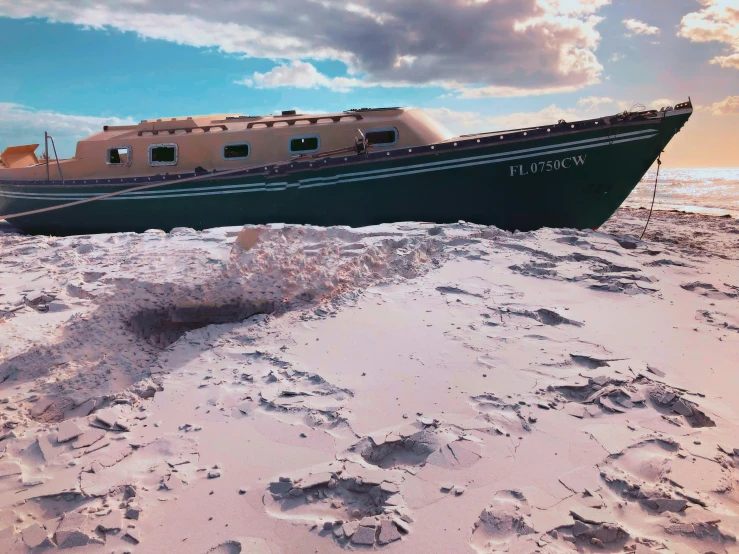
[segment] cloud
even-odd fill
[[[482,132],[490,132],[537,126],[556,123],[559,119],[572,120],[582,119],[573,110],[563,109],[553,104],[541,110],[533,112],[521,112],[492,116],[473,111],[457,111],[446,108],[425,108],[424,110],[452,131],[458,135]]]
[[[607,97],[590,96],[580,99],[577,104],[577,108],[564,108],[553,104],[537,111],[518,112],[498,115],[490,115],[475,111],[458,111],[446,108],[423,108],[429,114],[455,133],[459,135],[481,132],[491,132],[553,124],[562,119],[568,122],[592,118],[599,116],[621,112],[633,108],[640,109],[641,104],[631,101],[619,100]],[[661,107],[675,104],[671,100],[663,99],[656,99],[647,105]],[[739,97],[729,97],[725,101],[728,105],[727,109],[739,109]]]
[[[0,16],[19,18],[38,17],[52,21],[71,23],[89,29],[113,29],[135,33],[142,38],[163,40],[193,47],[216,48],[227,54],[276,60],[280,64],[265,74],[250,77],[252,83],[312,83],[317,87],[326,84],[319,75],[310,75],[310,68],[293,66],[295,61],[337,60],[347,65],[345,88],[361,85],[352,77],[378,86],[403,83],[460,89],[465,97],[497,96],[570,91],[598,83],[603,69],[595,54],[601,37],[595,27],[603,19],[595,14],[611,0],[374,0],[371,4],[339,0],[281,0],[277,3],[257,0],[211,0],[206,3],[160,0],[153,2],[138,0],[0,0]],[[342,87],[342,82],[332,81],[330,87]]]
[[[599,109],[603,105],[613,105],[617,103],[611,98],[607,97],[602,97],[590,96],[578,100],[578,105],[582,108],[587,111],[595,111]]]
[[[722,101],[716,102],[711,105],[704,108],[712,113],[712,115],[718,116],[725,115],[739,115],[739,95],[735,96],[729,96]]]
[[[660,29],[655,26],[651,26],[639,20],[633,19],[622,20],[624,24],[629,31],[625,36],[642,35],[660,35]]]
[[[556,14],[573,15],[592,14],[611,3],[611,0],[545,0],[539,2],[542,8]]]
[[[718,56],[713,58],[710,63],[719,65],[724,68],[734,68],[739,69],[739,52],[728,56]]]
[[[235,82],[251,87],[262,88],[295,87],[304,89],[324,87],[340,92],[344,92],[352,88],[366,86],[371,83],[353,78],[339,77],[331,78],[319,72],[311,63],[296,60],[288,64],[282,64],[265,73],[256,72],[250,77]]]
[[[577,120],[583,118],[571,109],[563,109],[553,104],[536,112],[518,112],[505,115],[490,117],[489,121],[494,124],[495,130],[501,130],[531,127],[555,123],[561,119],[568,121]]]
[[[512,97],[533,96],[562,93],[569,93],[579,90],[581,86],[570,86],[552,87],[532,88],[534,89],[500,86],[488,86],[484,87],[460,87],[457,89],[460,94],[457,98],[468,99],[494,97]]]
[[[649,105],[651,108],[659,110],[663,107],[673,106],[677,103],[671,99],[665,98],[660,98],[651,102]]]
[[[49,132],[53,137],[56,144],[59,156],[69,157],[74,154],[77,141],[88,136],[101,131],[104,125],[128,125],[137,123],[132,118],[108,117],[101,117],[65,114],[46,110],[35,110],[29,107],[14,103],[0,103],[0,145],[6,146],[39,143],[43,149],[44,131]]]
[[[336,92],[346,92],[354,88],[387,87],[403,87],[420,85],[402,81],[376,82],[365,79],[342,77],[330,77],[318,71],[312,63],[296,60],[289,63],[276,66],[266,73],[254,72],[252,76],[234,82],[235,83],[255,88],[268,89],[283,87],[292,87],[305,89],[314,88],[328,88]],[[400,63],[410,63],[406,59]]]
[[[615,62],[619,61],[625,58],[625,55],[620,53],[615,53],[611,56],[610,61]]]
[[[458,135],[479,132],[484,132],[488,126],[488,119],[479,112],[471,111],[458,111],[445,108],[425,108],[422,109],[443,125]]]
[[[728,54],[724,56],[717,56],[711,59],[710,63],[719,65],[724,68],[732,68],[739,69],[739,8],[734,0],[699,0],[704,7],[700,11],[690,13],[684,16],[681,21],[678,35],[694,42],[718,42],[727,45]]]

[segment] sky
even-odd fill
[[[0,148],[10,145],[42,142],[45,129],[55,137],[60,156],[73,156],[76,141],[98,131],[106,124],[127,124],[150,118],[232,113],[259,115],[294,109],[305,112],[340,111],[355,107],[414,106],[426,109],[455,133],[468,134],[614,114],[638,105],[659,109],[691,98],[697,110],[683,130],[669,145],[662,161],[671,167],[739,167],[739,0],[356,0],[193,0],[0,0]]]

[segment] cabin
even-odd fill
[[[56,160],[53,153],[49,154],[48,167],[45,159],[39,160],[35,153],[38,144],[8,147],[0,157],[0,180],[46,180],[60,180],[104,179],[191,173],[197,170],[225,170],[289,160],[298,157],[319,155],[337,150],[353,147],[361,131],[373,151],[426,145],[446,141],[453,135],[418,108],[393,108],[362,108],[327,114],[300,114],[293,111],[284,111],[279,115],[253,116],[236,114],[178,117],[143,120],[137,125],[105,126],[102,131],[78,142],[74,157]]]

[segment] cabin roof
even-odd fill
[[[363,108],[331,113],[297,113],[293,110],[285,111],[278,115],[265,115],[253,116],[241,114],[217,114],[147,119],[133,125],[104,126],[102,131],[84,139],[79,142],[107,140],[120,136],[146,136],[162,134],[173,134],[179,131],[189,132],[208,132],[213,129],[232,130],[267,128],[298,125],[309,125],[321,123],[336,123],[342,121],[357,121],[379,119],[385,119],[402,114],[411,108]]]

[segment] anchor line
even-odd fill
[[[660,157],[661,159],[661,151],[657,159],[657,169],[655,181],[652,201],[647,221],[641,235],[639,240],[642,240],[649,224],[653,210],[654,205],[656,196],[657,187],[660,168],[662,163]]]

